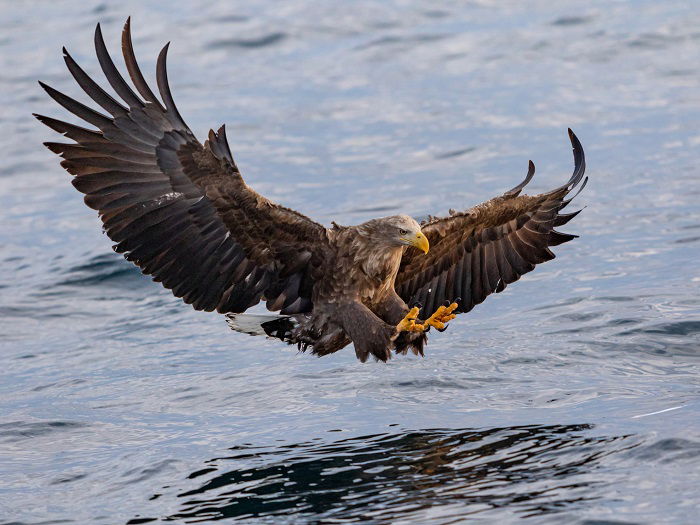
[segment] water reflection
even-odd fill
[[[593,487],[604,484],[595,474],[596,463],[603,456],[634,445],[624,437],[593,436],[588,425],[553,425],[500,428],[451,430],[437,429],[358,437],[323,444],[311,442],[273,448],[235,447],[231,456],[209,460],[205,467],[191,474],[189,478],[208,477],[199,487],[179,494],[182,499],[180,511],[166,519],[182,521],[216,520],[227,518],[259,518],[277,515],[313,516],[317,519],[384,521],[421,516],[429,507],[441,508],[440,517],[459,516],[505,507],[524,516],[545,514],[570,510],[582,502],[603,498],[604,492]]]

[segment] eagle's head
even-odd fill
[[[361,225],[361,229],[365,231],[376,243],[392,247],[414,246],[425,253],[429,252],[429,242],[425,235],[422,233],[420,225],[412,218],[406,215],[397,215],[372,220]]]

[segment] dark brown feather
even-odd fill
[[[130,26],[130,17],[128,17],[122,32],[122,51],[127,70],[134,85],[145,100],[155,105],[161,112],[165,112],[165,110],[146,82],[136,60],[132,42]]]

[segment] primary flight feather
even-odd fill
[[[238,314],[264,300],[268,309],[295,319],[283,339],[320,356],[335,352],[353,342],[357,357],[364,362],[370,355],[385,362],[393,352],[422,354],[428,328],[442,329],[457,313],[469,311],[493,292],[497,293],[542,262],[555,258],[549,248],[575,238],[554,230],[577,215],[558,213],[568,204],[567,195],[576,187],[584,188],[585,159],[580,142],[569,129],[575,164],[574,173],[565,185],[534,197],[519,194],[535,173],[532,162],[525,180],[507,193],[467,210],[419,223],[406,215],[378,218],[359,225],[326,227],[295,211],[276,204],[248,187],[233,160],[223,126],[202,144],[195,137],[175,107],[168,83],[166,67],[167,44],[160,52],[155,73],[161,101],[146,83],[135,58],[128,19],[122,34],[122,51],[133,89],[121,75],[106,50],[99,24],[94,35],[97,58],[108,82],[121,101],[109,94],[85,73],[64,48],[64,62],[79,85],[106,113],[98,112],[40,82],[52,99],[96,129],[81,127],[39,114],[37,119],[74,142],[68,143],[46,142],[46,146],[64,159],[60,164],[74,176],[73,185],[85,195],[85,203],[97,211],[116,250],[195,309]]]

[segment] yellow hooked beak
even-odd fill
[[[423,251],[426,255],[429,251],[429,242],[426,236],[421,232],[416,232],[415,236],[402,238],[407,244],[415,247]]]

